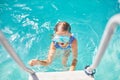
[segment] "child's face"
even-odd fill
[[[70,33],[67,31],[57,30],[56,34],[60,36],[70,36]],[[67,43],[69,42],[65,43],[58,42],[59,45],[64,48],[65,47],[69,44]]]

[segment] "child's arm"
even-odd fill
[[[50,46],[50,50],[49,51],[47,60],[38,60],[34,59],[29,62],[29,63],[31,66],[38,65],[42,65],[46,66],[50,64],[52,61],[53,57],[55,53],[55,49],[56,50],[54,46],[53,41]]]
[[[69,70],[71,71],[75,70],[75,69],[77,62],[78,49],[77,44],[77,40],[75,39],[72,43],[72,50],[73,58],[72,63]]]

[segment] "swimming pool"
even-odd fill
[[[18,54],[22,59],[25,64],[29,67],[28,62],[30,59],[35,58],[45,59],[49,48],[49,45],[51,41],[51,34],[53,34],[53,29],[55,24],[59,21],[66,21],[70,23],[72,27],[72,31],[78,41],[79,49],[78,54],[79,52],[78,58],[79,58],[76,70],[84,69],[85,65],[91,64],[96,52],[103,32],[106,24],[110,17],[120,11],[119,5],[117,0],[110,0],[112,1],[106,0],[90,0],[92,1],[86,0],[68,0],[62,0],[64,1],[56,0],[25,0],[27,1],[21,0],[15,0],[11,1],[7,0],[3,0],[1,1],[0,2],[0,30],[2,30]],[[97,73],[95,75],[95,80],[119,80],[120,78],[119,72],[120,70],[120,62],[119,64],[120,58],[120,28],[117,28],[117,30],[114,34],[106,53],[103,58],[101,63],[97,69]],[[20,80],[27,80],[29,75],[22,70],[17,65],[11,58],[4,49],[0,45],[0,80],[11,80],[15,79]],[[34,70],[39,71],[55,71],[48,68],[51,68],[49,67],[45,67],[41,66],[39,67],[33,67]]]

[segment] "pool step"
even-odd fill
[[[40,72],[36,73],[37,76],[39,80],[94,80],[94,78],[85,74],[86,73],[82,70],[78,71],[71,71],[57,72]],[[31,76],[30,74],[29,79],[30,80],[34,80]]]

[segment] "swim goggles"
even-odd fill
[[[61,43],[68,43],[70,39],[70,36],[64,35],[56,35],[53,37],[53,41]]]

